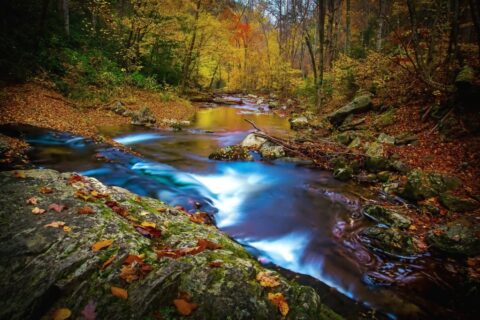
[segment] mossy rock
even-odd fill
[[[80,180],[71,180],[72,174],[61,174],[52,170],[31,170],[15,175],[11,172],[0,172],[1,197],[0,202],[0,232],[2,236],[0,286],[0,319],[47,319],[58,307],[71,309],[73,319],[81,318],[81,311],[91,302],[96,304],[95,311],[98,319],[151,319],[159,312],[165,312],[179,318],[173,306],[173,301],[181,293],[189,295],[192,302],[198,304],[198,308],[190,315],[189,319],[283,319],[276,306],[267,299],[267,292],[282,292],[290,308],[287,319],[339,319],[337,315],[322,303],[314,289],[291,282],[274,272],[280,284],[275,289],[264,288],[255,279],[258,272],[267,272],[246,250],[213,226],[193,223],[185,212],[172,208],[157,200],[135,195],[122,188],[107,187],[95,179],[85,177]],[[123,280],[120,276],[124,260],[129,254],[142,255],[152,270],[139,279],[130,283]],[[195,247],[200,239],[207,239],[221,247],[175,258],[157,256],[156,251],[166,247],[175,250]],[[32,197],[38,197],[38,207],[45,209],[52,203],[64,204],[69,207],[61,212],[47,211],[38,215],[32,214],[32,207],[25,202]],[[139,224],[147,221],[155,224],[161,235],[153,238],[143,236],[137,229]],[[128,298],[124,300],[112,295],[111,286],[121,287],[128,291]],[[92,245],[105,239],[112,240],[111,245],[99,251],[92,251]],[[61,221],[71,228],[70,233],[60,228],[44,227],[53,221]],[[80,190],[94,191],[102,197],[89,196],[87,201],[78,197]],[[113,201],[124,209],[123,215],[117,214],[105,201]],[[79,214],[79,209],[85,206],[92,207],[93,214]],[[52,193],[41,193],[40,189],[45,186],[51,187]],[[210,266],[212,261],[222,261],[217,267]],[[104,264],[111,256],[113,260],[109,266]]]
[[[387,126],[392,125],[395,123],[395,109],[389,109],[389,110],[383,113],[376,118],[373,123],[375,128],[380,129],[381,129]]]
[[[328,119],[332,125],[337,126],[341,125],[346,118],[351,114],[359,113],[367,111],[371,108],[372,105],[371,94],[364,94],[356,97],[351,102],[327,116],[327,120]]]
[[[339,180],[342,181],[347,181],[351,179],[353,174],[353,170],[350,166],[346,166],[344,167],[340,167],[335,169],[333,173],[334,177]]]
[[[460,213],[476,210],[479,206],[479,202],[473,199],[460,197],[447,192],[440,195],[440,202],[447,208],[452,211],[457,212],[462,212]]]
[[[440,225],[436,227],[429,233],[427,238],[430,244],[435,248],[445,253],[472,256],[480,254],[480,239],[478,235],[480,234],[480,227],[477,222],[464,218],[460,218],[444,225]]]
[[[215,151],[209,155],[209,159],[215,160],[232,161],[240,160],[247,161],[253,161],[253,157],[250,153],[249,149],[246,147],[234,145],[235,146],[229,146],[221,148]]]
[[[399,228],[404,229],[408,228],[412,223],[410,219],[402,214],[394,210],[390,209],[377,205],[368,205],[363,208],[364,214],[375,221],[379,222],[391,227],[395,227]]]
[[[376,250],[395,256],[414,256],[417,252],[411,236],[397,228],[388,228],[377,226],[365,228],[361,233],[362,240],[368,245]]]
[[[388,135],[384,133],[382,133],[378,136],[377,140],[378,142],[386,144],[394,145],[395,143],[395,137]]]
[[[461,181],[457,178],[437,173],[428,173],[418,169],[417,169],[410,172],[407,177],[407,183],[401,195],[409,200],[416,201],[437,196],[449,190],[457,189],[461,185]]]

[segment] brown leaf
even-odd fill
[[[92,245],[91,249],[95,252],[100,250],[109,246],[113,243],[113,240],[102,240]]]
[[[62,308],[55,310],[52,316],[52,320],[64,320],[70,318],[71,314],[72,314],[70,310],[67,308]]]
[[[115,260],[116,256],[115,254],[113,255],[102,264],[101,269],[102,270],[104,270],[106,268]]]
[[[73,184],[77,182],[86,182],[85,178],[83,176],[77,175],[73,175],[69,177],[68,182],[69,184]]]
[[[173,301],[177,310],[180,315],[187,316],[191,314],[194,310],[198,308],[198,305],[194,303],[190,303],[187,301],[183,299],[176,299]]]
[[[287,315],[289,311],[289,307],[282,293],[270,293],[272,292],[268,293],[268,300],[270,300],[273,304],[277,306],[282,316],[286,316]]]
[[[211,261],[209,264],[209,267],[213,268],[217,268],[222,266],[223,265],[223,261],[219,260],[213,260],[215,261]]]
[[[34,197],[32,197],[26,200],[27,205],[28,204],[31,205],[37,205],[38,203],[38,198]]]
[[[79,214],[93,214],[94,212],[94,211],[91,207],[87,206],[85,206],[78,209],[78,211]]]
[[[57,212],[59,213],[65,209],[67,207],[64,205],[59,204],[55,203],[53,203],[49,205],[48,210],[52,210]]]
[[[39,215],[44,213],[47,211],[38,207],[36,207],[32,209],[32,213],[35,215]]]
[[[117,287],[113,286],[111,288],[111,293],[115,296],[117,297],[125,300],[128,299],[128,291],[122,288]]]
[[[136,271],[133,267],[125,265],[123,266],[122,267],[120,273],[120,278],[124,280],[128,283],[131,283],[139,279],[139,277]]]

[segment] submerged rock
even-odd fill
[[[404,229],[408,228],[411,224],[411,220],[407,217],[396,211],[377,205],[366,205],[363,209],[364,214],[375,221],[379,222],[391,227],[395,227]]]
[[[332,113],[327,116],[327,118],[333,126],[340,126],[343,122],[350,114],[363,112],[368,111],[371,107],[371,94],[366,94],[357,97],[352,101],[346,105]]]
[[[397,228],[388,228],[377,226],[365,228],[361,233],[363,241],[375,249],[388,254],[399,256],[410,256],[415,255],[417,251],[414,245],[412,237],[406,233]]]
[[[262,156],[262,158],[267,159],[276,159],[281,158],[285,156],[285,151],[283,147],[284,146],[277,145],[269,141],[266,141],[261,147],[259,151]]]
[[[152,111],[147,107],[145,107],[140,110],[136,112],[133,112],[131,124],[136,125],[150,127],[154,126],[156,122],[156,119]]]
[[[238,146],[234,145],[235,146],[229,146],[221,148],[215,151],[209,155],[209,159],[218,160],[223,160],[230,161],[239,160],[252,161],[253,159],[252,155],[250,153],[248,148],[242,146]]]
[[[266,271],[246,250],[214,227],[192,222],[186,213],[167,206],[163,202],[149,198],[141,198],[121,188],[107,187],[95,179],[68,174],[61,174],[52,170],[33,170],[21,172],[26,178],[20,178],[10,172],[0,172],[0,181],[3,195],[0,199],[1,218],[0,231],[2,239],[0,262],[0,282],[1,288],[0,319],[47,319],[59,308],[69,308],[74,319],[79,319],[86,306],[95,305],[96,319],[130,319],[177,318],[173,300],[182,297],[199,306],[188,318],[193,319],[282,319],[279,309],[267,299],[268,292],[282,292],[289,306],[288,319],[339,319],[338,315],[320,302],[320,298],[312,288],[298,285],[274,273],[279,283],[275,288],[262,287],[255,276]],[[58,213],[52,210],[36,215],[31,212],[35,206],[46,209],[52,202],[68,206]],[[112,286],[124,289],[128,295],[121,299],[112,294]],[[210,245],[203,250],[189,251],[197,248],[201,240]],[[93,245],[103,240],[109,240],[103,249]],[[27,204],[25,199],[38,198],[37,205]],[[161,252],[187,252],[177,256],[161,253]],[[51,190],[44,194],[38,190],[47,185]],[[131,264],[126,262],[129,255],[135,256]],[[91,209],[82,214],[80,209],[87,206]],[[68,229],[58,226],[61,221]],[[57,221],[57,228],[50,223]],[[131,267],[141,264],[142,268]]]
[[[256,150],[260,149],[263,144],[268,140],[264,138],[259,136],[254,133],[250,133],[252,134],[247,135],[245,139],[241,142],[241,146],[244,147]]]
[[[460,218],[443,225],[439,225],[430,232],[427,239],[432,246],[443,252],[452,254],[469,255],[473,256],[480,254],[480,240],[479,236],[480,232],[480,225],[475,221],[470,220],[466,218]]]
[[[421,200],[439,195],[449,190],[457,188],[461,185],[461,181],[457,178],[437,173],[428,173],[417,169],[410,172],[407,177],[407,182],[401,196],[414,201]]]

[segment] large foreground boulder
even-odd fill
[[[365,94],[363,95],[357,96],[354,100],[349,103],[341,108],[330,114],[327,117],[331,124],[335,126],[340,126],[347,117],[351,114],[363,112],[368,111],[371,107],[371,94]]]
[[[263,144],[268,140],[254,133],[249,133],[241,143],[241,146],[244,147],[255,150],[259,150]]]
[[[319,297],[313,289],[286,280],[277,274],[268,272],[239,245],[212,226],[201,223],[184,212],[167,206],[160,201],[149,198],[142,198],[123,189],[105,186],[94,179],[50,170],[33,170],[28,171],[0,173],[1,192],[0,205],[1,215],[0,232],[2,244],[0,248],[0,319],[52,319],[67,319],[59,316],[71,313],[71,319],[172,319],[190,313],[189,319],[283,319],[281,312],[289,319],[337,319],[336,314],[322,304]]]
[[[461,185],[461,181],[458,178],[436,173],[425,172],[417,169],[412,171],[408,175],[408,179],[402,194],[406,198],[414,201],[426,199],[432,197],[437,196],[449,190],[457,189]]]

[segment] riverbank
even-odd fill
[[[119,148],[125,149],[125,147],[108,138],[101,135],[98,128],[104,126],[116,126],[132,124],[136,114],[144,115],[140,113],[148,107],[147,119],[152,126],[163,127],[170,126],[172,121],[189,121],[195,113],[196,108],[187,101],[173,96],[167,99],[162,93],[132,88],[118,89],[119,95],[109,102],[101,105],[88,105],[85,101],[79,102],[67,99],[55,90],[52,84],[43,82],[29,82],[29,83],[6,86],[0,91],[0,125],[28,125],[70,133],[100,142],[106,142]],[[21,140],[0,136],[0,141],[10,152],[4,158],[5,162],[11,158],[22,157],[26,146]]]

